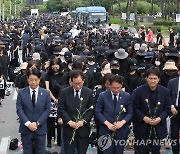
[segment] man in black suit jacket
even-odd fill
[[[168,89],[170,90],[171,104],[172,102],[171,107],[171,112],[173,116],[171,119],[171,125],[170,123],[171,129],[170,129],[171,131],[171,137],[175,142],[176,140],[176,145],[172,144],[172,148],[173,154],[179,154],[179,138],[180,122],[180,64],[178,67],[178,71],[179,77],[172,79],[168,82]]]
[[[148,154],[150,149],[152,154],[160,154],[160,150],[161,146],[160,144],[154,144],[157,143],[162,139],[166,138],[167,134],[167,126],[166,119],[168,116],[170,112],[170,94],[168,89],[159,85],[158,84],[158,83],[160,79],[160,73],[159,69],[155,67],[151,67],[151,68],[147,70],[146,75],[147,73],[147,84],[144,85],[137,88],[133,93],[133,105],[134,111],[133,128],[135,136],[138,142],[144,141],[145,143],[144,144],[140,144],[135,147],[136,154]],[[147,140],[149,140],[151,144],[147,144]]]
[[[87,152],[88,144],[88,140],[90,132],[90,121],[93,115],[94,110],[89,108],[94,105],[93,100],[93,96],[92,92],[89,88],[83,87],[84,81],[83,77],[83,73],[80,71],[72,71],[70,75],[70,84],[71,86],[66,88],[62,90],[59,102],[60,102],[59,107],[60,105],[60,117],[62,117],[63,123],[63,127],[64,135],[63,133],[64,146],[65,154],[74,154],[75,148],[77,148],[78,154],[84,154]],[[80,110],[81,116],[86,110],[88,110],[83,116],[83,117],[78,120],[76,119],[79,113]],[[74,140],[72,140],[72,138],[74,130],[76,130],[76,132]]]

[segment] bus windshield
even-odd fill
[[[92,23],[96,23],[101,22],[99,23],[106,22],[106,13],[90,13],[89,18],[89,22]]]

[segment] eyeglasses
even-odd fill
[[[81,86],[83,84],[83,80],[82,82],[76,83],[72,82],[73,85],[76,86]]]

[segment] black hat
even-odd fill
[[[130,64],[130,69],[134,70],[137,69],[138,69],[138,67],[137,60],[135,59],[131,59]]]
[[[71,52],[68,51],[64,53],[64,57],[66,62],[68,62],[72,60],[72,56],[73,56]]]
[[[119,62],[116,60],[111,60],[110,65],[111,66],[120,66]]]
[[[146,70],[146,64],[143,63],[139,65],[138,68],[138,72],[145,72]]]

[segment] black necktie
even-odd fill
[[[115,108],[116,108],[117,102],[117,97],[114,93],[113,96],[114,94],[114,101],[113,99],[114,107]]]
[[[75,104],[78,105],[79,105],[79,100],[80,102],[79,95],[79,90],[76,90],[75,99]]]
[[[33,90],[32,99],[32,104],[34,109],[35,105],[35,98],[36,100],[35,92],[37,91]]]

